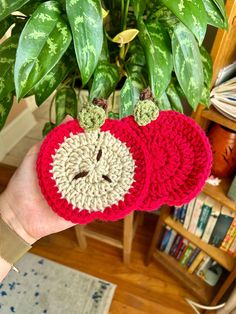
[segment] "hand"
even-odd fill
[[[50,234],[58,232],[73,226],[74,224],[65,220],[52,211],[42,194],[39,185],[36,170],[36,162],[41,143],[38,143],[29,150],[20,166],[11,179],[5,191],[0,196],[0,213],[3,220],[20,236],[27,242],[31,244],[43,237]],[[67,117],[63,122],[67,122],[73,118]]]

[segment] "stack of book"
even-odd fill
[[[180,207],[175,207],[173,214],[173,219],[179,221],[183,226],[187,230],[204,241],[214,246],[218,247],[232,256],[236,256],[236,213],[224,206],[221,206],[218,202],[202,193],[201,193],[188,204],[184,205]]]
[[[215,261],[213,260],[199,248],[194,245],[182,236],[168,226],[165,226],[165,231],[160,245],[159,250],[163,251],[176,259],[182,267],[185,267],[190,274],[194,273],[210,285],[215,286],[219,280],[223,272],[223,268]]]

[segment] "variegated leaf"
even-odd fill
[[[7,96],[0,100],[0,130],[2,129],[6,121],[8,115],[13,104],[13,93],[9,93]]]
[[[10,37],[6,40],[0,45],[0,100],[4,98],[9,94],[15,89],[14,82],[14,67],[16,52],[19,36],[14,35]]]
[[[144,66],[146,62],[145,55],[142,47],[139,41],[134,40],[131,44],[127,54],[128,58],[128,63],[135,65]]]
[[[225,7],[225,1],[223,0],[212,0],[218,8],[225,21],[227,21],[227,17]]]
[[[145,53],[148,70],[149,78],[149,83],[151,87],[153,93],[156,98],[158,98],[162,95],[169,83],[171,78],[171,73],[173,68],[173,64],[170,45],[169,40],[169,36],[165,30],[160,23],[153,21],[145,25],[143,21],[139,21],[138,25],[140,30],[139,34],[139,38]]]
[[[35,1],[31,1],[30,5],[26,3],[25,5],[20,8],[20,12],[21,12],[25,15],[27,16],[31,16],[37,8],[43,1],[44,0],[39,1],[37,0]]]
[[[201,44],[205,36],[207,27],[207,17],[204,5],[202,0],[193,1],[191,0],[161,0],[161,2],[173,12],[179,19],[182,23],[183,23],[191,30],[198,40],[200,44]]]
[[[35,94],[35,98],[37,106],[40,106],[53,92],[65,78],[69,72],[71,68],[71,64],[69,63],[68,65],[68,55],[66,61],[66,56],[63,56],[61,60],[57,63],[51,71],[45,75],[41,81],[35,85],[33,89],[31,91],[32,94]]]
[[[100,61],[98,64],[94,74],[92,86],[90,92],[89,99],[91,100],[94,98],[103,98],[107,99],[110,95],[115,89],[116,86],[120,79],[119,73],[118,69],[116,65],[113,65],[106,61]]]
[[[85,85],[91,77],[97,65],[101,52],[103,40],[103,22],[101,6],[100,0],[66,0],[66,6],[67,14],[72,31],[75,51],[79,68],[80,70],[83,85]]]
[[[205,85],[209,88],[210,88],[212,78],[213,70],[212,59],[210,55],[206,49],[202,46],[200,48],[201,58],[203,66],[204,80]]]
[[[167,89],[166,93],[168,97],[170,103],[173,110],[183,113],[183,109],[181,100],[178,94],[177,90],[176,90],[174,85],[171,81]]]
[[[56,118],[56,123],[57,125],[61,123],[67,114],[68,114],[75,118],[77,117],[77,99],[75,91],[73,88],[64,87],[58,90],[55,98]]]
[[[128,76],[121,90],[120,97],[120,118],[122,118],[126,116],[133,115],[134,107],[136,103],[137,103],[139,99],[140,93],[146,86],[146,83],[141,71],[142,67],[134,66],[128,68]]]
[[[176,75],[179,83],[185,94],[187,99],[191,106],[195,109],[200,99],[202,92],[204,81],[203,69],[202,65],[201,56],[199,50],[198,45],[192,33],[180,22],[173,30],[172,41],[172,51],[174,59],[174,66]]]
[[[19,9],[26,3],[30,1],[31,0],[1,0],[0,3],[0,21],[2,20],[13,12],[18,10]]]
[[[159,106],[160,111],[167,110],[171,110],[171,108],[172,110],[171,105],[166,93],[164,92],[161,97],[157,99],[158,103],[158,108]]]
[[[14,71],[16,92],[18,100],[25,96],[57,63],[61,58],[67,49],[71,41],[71,36],[70,31],[62,16],[59,5],[57,1],[48,1],[40,5],[28,21],[21,34],[16,56],[15,73]]]
[[[202,94],[199,102],[207,107],[209,107],[210,103],[210,91],[209,86],[208,88],[205,84],[202,91]]]
[[[220,11],[213,0],[204,0],[204,3],[203,1],[206,10],[207,16],[207,23],[214,26],[218,28],[228,28],[228,21],[226,15],[222,15],[221,11]]]
[[[0,22],[0,39],[1,39],[9,28],[15,21],[14,17],[11,15],[7,17],[7,18]]]
[[[136,19],[137,19],[141,16],[142,16],[146,7],[146,4],[147,0],[132,0],[131,2],[132,8],[133,8]]]

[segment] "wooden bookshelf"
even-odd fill
[[[216,292],[217,287],[212,287],[206,283],[200,278],[197,275],[188,273],[186,269],[179,264],[174,258],[167,254],[158,250],[156,250],[153,256],[155,260],[156,260],[166,269],[174,276],[178,278],[179,280],[183,285],[188,287],[191,291],[199,300],[205,304],[209,303],[212,298]]]
[[[203,110],[201,116],[206,119],[219,124],[228,128],[234,131],[236,131],[236,122],[235,122],[224,116],[215,109],[213,108],[209,109],[211,110],[205,109]]]
[[[236,278],[236,259],[219,249],[202,241],[201,239],[190,233],[179,222],[175,221],[171,218],[171,208],[167,206],[163,206],[160,210],[160,214],[147,256],[146,264],[148,265],[153,257],[164,267],[173,274],[173,276],[177,277],[182,284],[188,287],[204,304],[215,305],[219,303],[224,295],[235,280]],[[176,259],[156,249],[162,238],[165,224],[170,226],[185,238],[198,247],[215,260],[229,272],[227,276],[224,276],[216,287],[211,287],[197,276],[189,273],[184,267],[181,267]],[[220,70],[224,67],[235,61],[236,51],[236,25],[235,21],[236,11],[236,1],[226,0],[226,8],[229,24],[229,28],[228,32],[223,30],[218,30],[211,53],[213,61],[213,72],[212,87]],[[196,111],[192,115],[193,119],[206,131],[211,122],[215,122],[236,132],[236,123],[222,115],[213,108],[209,109],[205,109],[203,105],[199,104]],[[236,203],[229,199],[227,195],[231,180],[226,178],[222,180],[219,186],[213,186],[207,183],[203,188],[203,192],[230,209],[236,211]]]
[[[227,178],[223,178],[219,186],[214,186],[207,183],[205,185],[203,189],[203,192],[214,199],[219,202],[223,205],[234,211],[236,211],[236,202],[233,201],[227,197],[227,193],[231,182],[231,180]]]
[[[164,223],[166,224],[176,231],[193,244],[197,246],[221,265],[226,269],[229,271],[233,270],[236,264],[236,260],[225,252],[203,241],[198,237],[191,233],[186,230],[181,223],[178,222],[173,220],[169,215],[165,220],[164,218]]]

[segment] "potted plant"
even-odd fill
[[[18,100],[35,94],[36,105],[40,106],[55,90],[56,122],[50,121],[45,128],[45,133],[61,121],[67,113],[77,117],[77,98],[75,90],[87,89],[89,93],[89,101],[102,98],[107,99],[116,89],[120,89],[120,117],[131,114],[142,90],[149,86],[161,110],[170,109],[182,111],[181,97],[185,97],[194,110],[198,103],[208,104],[212,69],[211,58],[202,45],[208,24],[221,28],[228,28],[223,0],[178,0],[174,1],[166,0],[155,1],[143,0],[66,0],[54,1],[6,0],[0,2],[0,38],[4,35],[8,28],[13,25],[11,36],[0,45],[0,127],[2,128],[12,105],[14,95]]]

